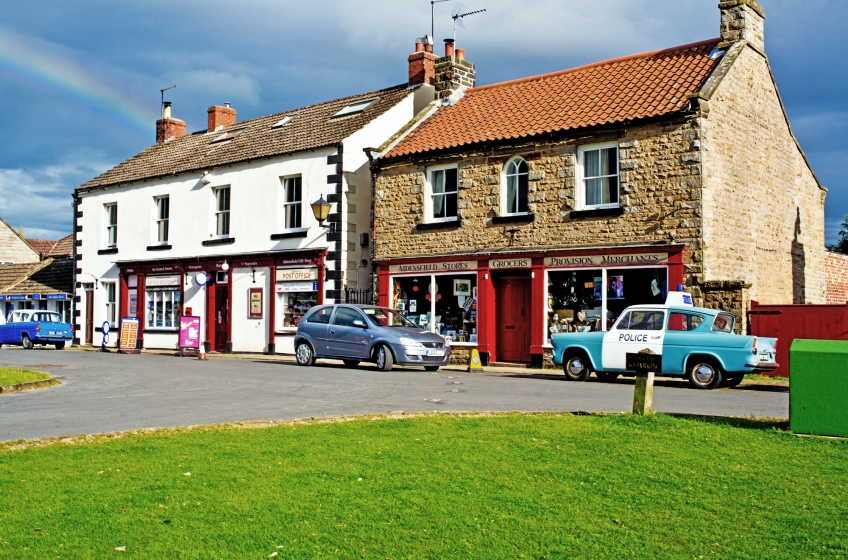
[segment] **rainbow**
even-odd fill
[[[0,27],[0,77],[4,77],[31,87],[37,88],[57,96],[67,102],[100,115],[143,137],[152,139],[155,132],[154,122],[158,116],[155,109],[134,103],[102,84],[98,84],[90,77],[66,60],[33,50],[14,38]]]

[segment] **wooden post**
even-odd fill
[[[634,396],[632,412],[635,414],[646,415],[652,413],[653,385],[655,372],[662,371],[662,356],[646,348],[637,353],[626,353],[626,369],[636,372]]]
[[[635,387],[632,412],[635,414],[644,415],[650,414],[652,410],[653,387],[654,381],[654,372],[640,372],[636,374],[635,383]]]

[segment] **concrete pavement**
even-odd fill
[[[331,361],[303,369],[285,357],[243,356],[239,359],[219,357],[203,361],[158,354],[125,355],[38,348],[31,350],[0,349],[0,366],[27,367],[47,371],[63,380],[61,386],[0,396],[0,441],[223,422],[382,413],[393,411],[498,411],[625,412],[631,409],[633,393],[632,379],[609,384],[594,381],[579,383],[566,382],[561,374],[536,370],[501,368],[480,373],[466,373],[460,368],[447,368],[435,373],[413,368],[398,368],[386,374],[367,364],[353,370]],[[692,390],[681,381],[659,380],[655,388],[654,409],[663,412],[730,416],[788,418],[788,388],[759,386],[709,391]]]

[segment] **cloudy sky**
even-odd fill
[[[0,29],[0,216],[32,237],[56,238],[71,232],[71,193],[74,187],[154,143],[161,88],[178,85],[165,96],[173,102],[173,115],[186,121],[190,132],[205,128],[207,107],[230,101],[240,120],[404,82],[414,39],[430,32],[430,0],[281,0],[220,1],[216,0],[30,0],[23,2],[4,1]],[[478,70],[478,85],[559,70],[610,58],[718,37],[718,0],[463,0],[470,10],[486,7],[486,13],[469,17],[456,39]],[[848,89],[848,49],[842,26],[848,19],[848,3],[843,0],[762,0],[767,14],[766,47],[793,126],[821,181],[829,188],[826,211],[828,244],[834,242],[848,204],[848,185],[840,168],[848,159],[848,110],[840,95]],[[452,33],[450,15],[456,0],[435,4],[437,44]]]

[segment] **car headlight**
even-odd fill
[[[400,338],[399,341],[402,346],[412,348],[423,348],[423,344],[413,339],[409,338]]]

